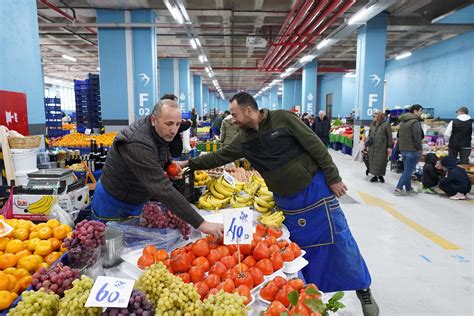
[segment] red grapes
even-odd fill
[[[97,221],[90,221],[84,220],[77,224],[70,238],[65,239],[63,244],[68,250],[68,256],[72,265],[84,266],[88,264],[96,262],[100,256],[100,247],[105,244],[105,231],[106,227],[104,223]]]
[[[59,264],[49,270],[48,270],[43,267],[33,274],[32,286],[35,290],[39,290],[40,288],[44,288],[46,292],[53,292],[61,297],[64,295],[64,291],[72,288],[72,282],[79,277],[79,270],[75,269],[71,269],[69,266],[62,267],[62,264]]]
[[[184,239],[188,239],[191,232],[190,226],[184,221],[180,218],[174,214],[168,209],[163,209],[156,203],[147,203],[143,208],[142,214],[140,220],[140,226],[144,227],[153,228],[166,228],[179,229],[182,234]]]
[[[101,314],[104,316],[153,316],[153,307],[151,303],[146,299],[146,295],[142,292],[137,290],[133,290],[131,297],[128,304],[127,308],[107,308],[107,310]]]

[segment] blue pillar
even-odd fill
[[[283,109],[283,105],[282,101],[283,99],[281,93],[279,96],[278,94],[278,99],[279,109]]]
[[[208,85],[204,84],[203,83],[202,88],[203,110],[202,115],[207,114],[205,113],[209,114],[210,112],[210,98]]]
[[[194,107],[199,114],[202,115],[204,114],[203,107],[203,94],[202,83],[202,79],[200,75],[193,75],[193,87],[194,103]]]
[[[181,112],[185,112],[190,111],[190,75],[189,60],[180,58],[159,58],[159,93],[160,97],[168,93],[174,93],[178,98],[178,102]]]
[[[257,96],[259,97],[255,98],[257,104],[259,108],[259,109],[263,107],[262,104],[262,98],[261,96]]]
[[[43,72],[40,57],[39,34],[37,11],[36,1],[18,0],[16,1],[1,1],[0,7],[0,90],[4,90],[25,93],[27,102],[28,120],[28,124],[42,124],[41,132],[30,130],[30,132],[37,133],[44,133],[45,112],[44,107],[44,95]]]
[[[303,70],[302,79],[302,102],[301,113],[315,114],[316,107],[317,87],[317,61],[314,60],[304,66]]]
[[[217,108],[215,100],[215,96],[213,92],[209,92],[209,104],[210,112],[213,113],[214,109],[216,109]]]
[[[282,87],[283,87],[282,96],[282,109],[290,110],[295,105],[301,106],[302,86],[302,81],[293,79],[284,79]]]
[[[262,108],[267,108],[267,109],[271,108],[269,106],[269,95],[267,92],[264,94],[262,94]]]
[[[179,87],[177,96],[178,96],[180,108],[182,112],[191,110],[190,99],[190,84],[191,86],[190,79],[190,65],[188,59],[178,59],[179,69]]]
[[[381,13],[366,23],[366,25],[359,28],[357,38],[356,82],[356,119],[361,120],[370,120],[374,109],[383,110],[383,97],[385,64],[385,58],[387,30],[387,13]]]
[[[150,114],[158,98],[156,90],[157,83],[156,64],[156,27],[134,28],[130,29],[118,28],[99,28],[98,36],[99,42],[99,55],[102,113],[103,119],[108,120],[119,120],[128,119],[130,124],[136,117]],[[115,10],[97,9],[97,23],[154,23],[156,16],[153,10]]]
[[[269,91],[269,107],[271,110],[275,110],[280,108],[279,104],[278,103],[278,86],[274,85],[276,86],[271,87]]]

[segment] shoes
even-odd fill
[[[416,195],[420,193],[416,191],[416,190],[412,188],[412,189],[406,191],[407,195]]]
[[[377,182],[378,180],[377,176],[375,176],[371,178],[370,181],[371,182]]]
[[[366,170],[366,176],[370,175],[369,174],[369,170],[367,168]]]
[[[378,176],[379,182],[384,183],[385,181],[383,176]]]
[[[378,316],[379,314],[379,308],[372,295],[370,289],[365,289],[363,290],[357,290],[356,293],[362,305],[363,315],[366,316]]]
[[[402,189],[400,189],[396,188],[394,193],[395,193],[396,196],[405,196],[408,194]]]
[[[451,200],[465,200],[466,198],[467,197],[463,194],[458,192],[457,194],[456,192],[456,195],[449,197]]]
[[[426,187],[428,188],[424,188],[422,191],[423,193],[432,194],[437,194],[432,188]]]

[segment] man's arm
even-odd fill
[[[385,124],[385,128],[384,130],[386,135],[387,141],[387,148],[390,149],[391,149],[393,145],[392,140],[392,133],[391,128],[389,124]]]
[[[226,134],[226,125],[227,125],[225,121],[223,121],[221,125],[220,133],[220,137],[221,143],[224,143]]]
[[[423,133],[420,122],[415,122],[412,126],[412,132],[414,145],[418,152],[422,150],[422,143],[421,145],[423,138]]]
[[[453,121],[450,121],[448,125],[444,134],[446,140],[449,141],[450,138],[452,133],[452,129]]]

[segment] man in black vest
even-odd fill
[[[456,159],[460,156],[460,164],[468,164],[471,151],[472,123],[471,118],[468,114],[468,107],[460,107],[457,112],[457,118],[449,123],[447,129],[445,133],[446,138],[449,138],[449,155]]]

